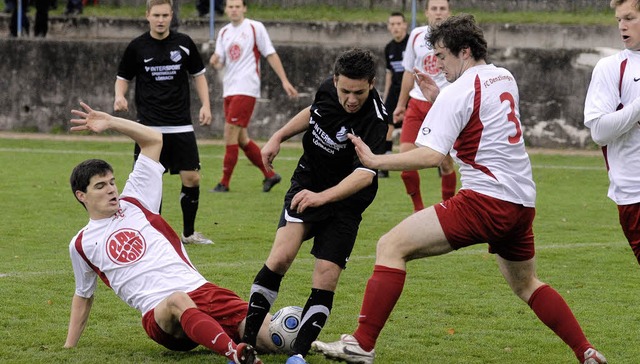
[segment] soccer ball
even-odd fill
[[[273,315],[269,324],[269,333],[271,340],[280,352],[291,354],[293,350],[293,346],[300,328],[301,316],[303,308],[298,306],[288,306],[280,309]]]

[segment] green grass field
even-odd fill
[[[0,361],[8,363],[225,363],[224,359],[202,348],[186,353],[170,353],[147,338],[140,324],[140,316],[100,283],[88,325],[77,349],[63,350],[74,283],[68,252],[69,239],[88,221],[84,210],[74,199],[67,184],[70,171],[80,160],[96,157],[112,162],[120,188],[131,168],[132,143],[113,141],[0,139],[0,209],[2,213],[0,255]],[[607,178],[601,156],[532,154],[534,177],[539,188],[535,226],[539,278],[555,287],[569,303],[591,342],[613,363],[638,363],[640,348],[634,343],[640,331],[637,290],[638,266],[618,226],[616,206],[606,198]],[[575,363],[574,354],[508,288],[485,246],[475,246],[445,256],[410,262],[405,290],[378,342],[376,363]],[[214,246],[189,246],[187,250],[193,262],[208,279],[247,297],[252,280],[269,252],[287,183],[300,152],[299,148],[284,148],[274,166],[286,178],[269,193],[261,193],[261,174],[245,159],[239,160],[228,195],[206,193],[220,178],[223,147],[209,143],[201,145],[203,184],[197,228],[215,241]],[[377,199],[366,212],[353,255],[338,287],[332,315],[320,339],[331,341],[355,328],[364,287],[373,267],[377,238],[411,212],[411,205],[397,171],[381,181]],[[308,295],[313,261],[306,243],[283,283],[275,309],[289,305],[303,305]],[[163,214],[176,229],[182,228],[178,201],[179,177],[166,175]],[[438,202],[439,184],[436,171],[422,171],[425,200],[430,203]],[[264,364],[285,362],[284,355],[263,355]],[[310,364],[330,363],[318,354],[307,357]]]

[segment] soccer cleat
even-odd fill
[[[301,354],[297,354],[288,358],[285,364],[308,364],[305,360]]]
[[[275,175],[269,178],[263,180],[263,192],[268,192],[277,184],[281,181],[281,177],[280,175],[276,173]]]
[[[193,234],[187,237],[183,235],[181,236],[181,240],[183,244],[191,244],[204,245],[208,245],[213,244],[212,240],[208,239],[198,232],[194,232]]]
[[[257,353],[254,348],[250,345],[245,343],[241,343],[236,346],[235,350],[232,349],[232,360],[229,360],[228,364],[263,364],[261,360],[257,357]],[[227,355],[231,354],[228,351]]]
[[[343,334],[338,342],[326,343],[319,341],[314,341],[312,344],[312,349],[321,353],[326,357],[332,359],[344,360],[349,363],[366,364],[371,364],[374,362],[375,354],[375,350],[367,351],[363,350],[356,339],[351,335]]]
[[[223,184],[222,183],[218,183],[215,187],[209,190],[209,192],[229,192],[229,188]]]
[[[584,352],[584,359],[583,364],[607,364],[607,360],[606,359],[603,355],[593,348],[590,348]]]

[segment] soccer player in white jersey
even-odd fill
[[[423,121],[431,107],[431,103],[424,98],[414,78],[413,69],[417,68],[422,72],[426,73],[435,80],[440,88],[446,87],[449,83],[436,65],[436,59],[433,48],[426,40],[432,27],[438,24],[450,16],[450,6],[448,0],[430,0],[426,2],[425,15],[428,21],[428,25],[415,28],[411,33],[404,53],[403,64],[404,70],[401,89],[397,105],[393,113],[393,123],[403,122],[400,137],[400,152],[405,152],[416,148],[415,141]],[[441,191],[442,201],[454,196],[456,190],[457,178],[452,157],[448,155],[443,159],[439,168],[441,179]],[[418,211],[424,208],[420,185],[420,176],[417,170],[403,170],[401,176],[407,193],[411,199],[414,211]]]
[[[374,155],[360,138],[349,135],[364,166],[393,170],[419,169],[438,166],[449,151],[460,166],[462,188],[456,196],[409,216],[381,238],[378,243],[374,271],[367,285],[356,331],[353,335],[343,335],[339,341],[331,343],[314,342],[313,347],[328,356],[354,363],[373,363],[375,343],[403,289],[408,260],[440,255],[475,244],[488,243],[490,253],[495,254],[500,271],[515,294],[530,306],[540,320],[556,333],[571,349],[581,364],[606,363],[606,359],[588,341],[571,310],[558,292],[537,278],[535,268],[535,253],[532,226],[535,213],[536,188],[532,178],[531,164],[525,149],[519,116],[519,97],[516,81],[508,70],[486,63],[487,43],[473,16],[465,14],[449,18],[433,29],[428,41],[434,45],[439,67],[451,84],[440,92],[439,87],[427,74],[416,72],[425,99],[435,102],[423,124],[416,142],[419,147],[406,153]]]
[[[140,154],[120,196],[119,196],[112,168],[107,162],[97,159],[84,161],[74,168],[70,178],[71,187],[75,197],[86,208],[90,221],[71,241],[69,247],[76,285],[71,307],[70,321],[65,348],[76,347],[88,321],[98,277],[125,302],[142,313],[142,325],[150,338],[170,350],[187,351],[202,345],[229,359],[229,363],[261,364],[252,345],[236,344],[244,331],[247,303],[233,292],[209,282],[197,271],[189,259],[179,237],[158,213],[161,201],[163,165],[159,163],[163,143],[162,134],[147,126],[91,109],[87,104],[81,104],[84,110],[72,110],[74,115],[72,131],[90,131],[98,133],[112,129],[133,139],[140,146]],[[272,351],[276,349],[268,338],[269,314],[262,325],[256,346],[261,350]]]
[[[584,123],[591,131],[592,139],[602,147],[610,182],[607,196],[618,205],[619,222],[636,258],[640,264],[640,81],[640,27],[640,2],[636,0],[611,0],[611,7],[615,9],[615,15],[625,49],[614,55],[601,59],[593,70],[591,82],[586,96],[584,114]]]
[[[240,148],[252,163],[259,168],[264,176],[263,191],[268,193],[273,186],[281,181],[281,176],[263,165],[260,149],[254,141],[249,138],[247,130],[257,100],[260,96],[260,56],[263,56],[280,79],[283,88],[289,97],[297,97],[298,93],[289,81],[279,56],[274,48],[264,25],[260,22],[245,18],[247,8],[244,0],[226,0],[225,12],[231,22],[220,29],[217,37],[215,50],[210,59],[210,65],[219,70],[224,67],[223,91],[225,124],[224,128],[225,154],[223,162],[223,174],[220,181],[210,192],[228,192],[233,171],[237,163]]]

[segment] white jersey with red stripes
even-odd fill
[[[426,38],[430,33],[430,26],[426,26],[416,27],[410,34],[404,54],[403,63],[404,70],[413,72],[413,68],[417,68],[431,77],[441,90],[449,84],[444,75],[437,66],[437,60],[434,49],[431,44],[427,42]],[[410,92],[410,97],[418,100],[427,101],[414,79],[414,86]]]
[[[223,97],[235,95],[245,95],[260,98],[260,55],[266,57],[276,52],[265,27],[261,22],[245,18],[241,24],[235,26],[231,23],[227,24],[219,31],[216,42],[215,52],[220,58],[220,62],[225,65],[223,84]]]
[[[163,166],[143,155],[140,155],[120,197],[120,208],[116,214],[109,218],[90,221],[71,241],[69,246],[76,284],[75,294],[87,298],[93,296],[99,277],[126,303],[144,314],[172,293],[178,291],[189,292],[206,283],[206,279],[193,267],[178,236],[157,212],[161,203]]]
[[[616,54],[602,59],[595,66],[585,101],[584,118],[586,126],[591,128],[594,121],[604,115],[613,113],[617,110],[621,109],[640,97],[640,52],[626,49]],[[619,205],[634,204],[640,202],[640,120],[629,120],[636,123],[625,132],[603,147],[610,183],[607,196]]]
[[[416,145],[425,146],[445,155],[450,152],[459,165],[462,189],[469,189],[501,200],[519,204],[529,207],[535,207],[536,190],[532,175],[531,163],[525,148],[519,113],[519,97],[518,88],[514,77],[508,70],[489,64],[471,67],[449,86],[442,90],[427,115],[416,140]]]

